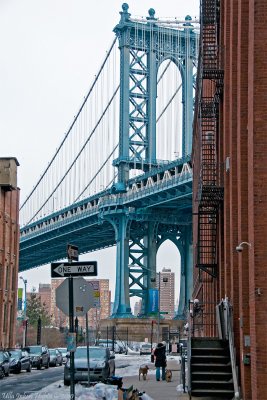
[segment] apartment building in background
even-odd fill
[[[0,157],[0,162],[0,348],[15,347],[15,330],[17,314],[17,297],[18,281],[19,249],[19,190],[17,187],[17,167],[19,164],[16,158],[13,157],[7,158]]]
[[[49,315],[51,314],[51,284],[46,284],[40,283],[39,286],[39,297],[41,301],[42,305],[44,305],[44,306],[46,310]]]
[[[141,313],[142,304],[142,300],[141,299],[137,301],[136,301],[134,305],[134,313],[133,311],[134,316],[138,317],[137,316]]]
[[[51,279],[51,300],[50,307],[51,321],[52,325],[59,328],[68,326],[68,316],[65,315],[56,305],[56,289],[63,283],[65,279],[64,278],[60,278],[58,279]]]
[[[161,272],[157,275],[157,288],[159,288],[159,275],[160,277],[160,310],[161,312],[165,312],[167,314],[163,314],[164,318],[166,319],[170,319],[174,318],[175,312],[175,273],[170,270],[172,269],[168,268],[163,268]]]
[[[105,319],[109,318],[111,310],[111,293],[109,289],[109,279],[91,279],[88,281],[93,282],[99,282],[100,300],[100,308],[93,308],[89,310],[88,317],[88,321],[89,327],[96,328],[98,329],[99,321]],[[85,327],[85,323],[84,321],[84,325]]]
[[[109,289],[109,279],[100,279],[98,280],[94,279],[90,279],[89,282],[99,282],[100,302],[100,307],[90,309],[88,313],[88,323],[89,327],[94,329],[98,329],[99,322],[100,320],[109,318],[110,314],[111,300],[111,293]],[[67,327],[69,322],[67,317],[61,310],[57,308],[56,303],[56,290],[64,280],[63,278],[61,279],[51,279],[51,307],[50,307],[52,318],[52,324],[57,327]],[[79,328],[85,328],[85,316],[78,318]]]

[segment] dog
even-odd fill
[[[167,369],[165,373],[165,378],[166,382],[171,382],[172,378],[172,371],[169,369]]]
[[[149,369],[148,365],[144,365],[146,366],[140,366],[139,371],[139,382],[140,380],[140,376],[143,375],[143,380],[146,380],[147,378],[148,371]]]

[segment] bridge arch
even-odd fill
[[[160,160],[173,160],[182,156],[183,140],[183,76],[182,67],[179,61],[172,57],[165,57],[160,63],[157,73],[157,89],[156,112],[156,117],[157,121],[156,128],[156,158]]]
[[[174,275],[173,283],[174,285],[174,312],[172,318],[178,313],[177,301],[180,297],[181,284],[182,280],[181,273],[181,247],[178,240],[171,238],[165,238],[158,244],[157,248],[156,263],[157,272],[163,272],[165,268],[167,273],[169,269]],[[165,262],[167,258],[168,262]]]

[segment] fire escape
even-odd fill
[[[199,267],[199,282],[212,280],[217,277],[217,246],[218,224],[219,208],[223,198],[223,189],[219,184],[219,173],[217,154],[218,133],[219,119],[219,102],[223,87],[223,71],[220,67],[219,37],[219,16],[220,18],[219,0],[202,0],[201,27],[200,75],[200,89],[198,118],[199,124],[200,146],[200,172],[198,196],[198,238],[197,261],[196,267]]]

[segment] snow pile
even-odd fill
[[[106,385],[102,383],[99,383],[89,388],[83,386],[79,384],[75,384],[75,398],[81,400],[104,400],[102,399],[111,400],[118,400],[118,391],[116,386],[110,385]],[[70,388],[63,385],[60,380],[60,383],[55,383],[48,386],[40,391],[31,394],[26,400],[36,400],[37,398],[41,400],[65,400],[69,398],[70,394]]]
[[[118,400],[118,393],[117,386],[110,385],[106,385],[102,383],[99,383],[89,388],[78,384],[75,385],[75,398],[78,400]],[[37,398],[40,400],[65,400],[69,398],[70,394],[70,388],[60,384],[58,382],[52,384],[48,386],[42,390],[31,394],[26,400],[36,400]],[[153,400],[151,397],[144,393],[140,398],[143,400]]]
[[[141,399],[144,400],[153,400],[151,397],[144,393],[143,395],[142,393]]]
[[[180,394],[184,393],[183,386],[183,384],[179,384],[176,388],[177,392]]]
[[[94,386],[89,388],[84,388],[80,386],[82,385],[76,385],[76,391],[75,389],[76,397],[77,399],[82,400],[100,400],[104,399],[109,400],[117,400],[118,398],[118,391],[116,386],[110,385],[106,385],[102,383],[99,383]]]

